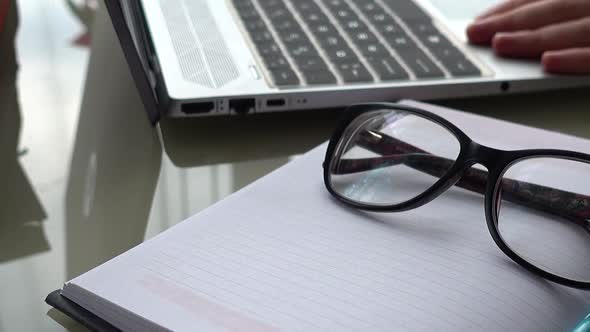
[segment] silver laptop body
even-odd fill
[[[376,101],[392,101],[403,98],[423,100],[534,91],[588,85],[590,77],[552,76],[543,73],[538,61],[504,59],[497,57],[489,49],[466,44],[465,29],[476,13],[497,2],[493,0],[460,1],[450,0],[141,0],[136,4],[122,0],[121,4],[126,18],[136,22],[130,26],[136,48],[144,50],[141,61],[159,104],[161,114],[172,117],[229,115],[343,107],[354,103]]]

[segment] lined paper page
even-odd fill
[[[455,188],[427,205],[409,212],[386,214],[370,214],[343,207],[330,197],[323,184],[321,164],[326,150],[323,145],[208,209],[134,249],[71,281],[64,294],[74,296],[76,287],[80,287],[117,306],[106,319],[121,327],[130,311],[136,314],[134,319],[144,318],[141,324],[181,331],[207,330],[216,331],[429,331],[436,330],[469,331],[476,329],[486,331],[569,331],[590,309],[590,298],[585,292],[561,287],[532,275],[511,261],[497,248],[487,230],[482,196]],[[433,109],[463,127],[476,140],[496,139],[501,146],[509,140],[518,148],[538,144],[539,133],[555,146],[589,151],[588,141],[455,112]]]

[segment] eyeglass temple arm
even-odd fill
[[[383,156],[370,158],[345,160],[340,161],[337,172],[339,174],[355,173],[377,168],[386,167],[402,163],[423,172],[441,178],[450,168],[455,161],[433,155],[410,144],[381,133],[376,136],[371,132],[366,132],[360,135],[359,145]],[[557,215],[576,222],[590,230],[590,197],[583,195],[531,183],[509,179],[502,179],[502,199],[531,208]],[[488,172],[470,167],[455,185],[473,192],[484,194],[487,182]],[[374,139],[380,137],[378,141]]]

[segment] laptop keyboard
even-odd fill
[[[232,0],[233,4],[275,85],[279,87],[307,86],[381,82],[478,76],[482,75],[481,71],[434,25],[432,19],[418,6],[409,0]]]

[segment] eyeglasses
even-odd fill
[[[528,270],[549,280],[571,287],[590,289],[590,155],[571,151],[545,149],[504,151],[478,144],[450,122],[427,111],[395,104],[382,103],[357,105],[350,107],[329,143],[324,163],[324,181],[329,192],[343,203],[356,208],[372,211],[397,212],[413,209],[426,204],[453,186],[485,195],[485,213],[488,229],[494,241],[507,256]]]

